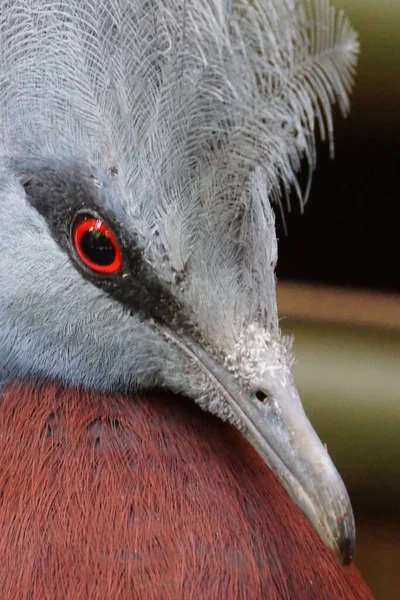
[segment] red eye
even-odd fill
[[[90,215],[86,215],[79,218],[73,229],[73,240],[75,249],[79,257],[86,266],[96,272],[107,275],[114,274],[122,269],[122,254],[118,243],[111,229],[101,220]]]

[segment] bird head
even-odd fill
[[[2,53],[0,187],[0,380],[22,378],[56,379],[71,385],[113,392],[160,386],[190,397],[202,407],[237,426],[260,453],[325,542],[345,563],[350,561],[354,544],[354,521],[345,486],[305,414],[293,380],[290,341],[280,334],[274,281],[277,245],[272,204],[293,189],[302,197],[296,175],[304,158],[311,173],[315,165],[315,131],[332,138],[331,103],[336,100],[346,113],[357,48],[356,36],[346,21],[323,0],[300,2],[292,0],[228,1],[124,0],[31,2],[29,8],[17,0],[2,8],[0,31]]]

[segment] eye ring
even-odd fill
[[[78,216],[73,226],[72,238],[75,251],[79,258],[86,267],[97,273],[105,275],[112,275],[120,271],[122,267],[123,261],[121,249],[115,236],[110,227],[98,217],[90,214],[84,214]]]

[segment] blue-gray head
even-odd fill
[[[191,397],[203,407],[238,426],[258,450],[325,541],[345,562],[350,560],[354,541],[354,522],[346,491],[326,452],[306,418],[292,379],[290,344],[280,335],[275,294],[276,233],[271,203],[294,188],[301,195],[295,175],[304,157],[311,171],[315,164],[315,128],[332,140],[331,104],[336,100],[345,113],[357,49],[356,36],[342,15],[337,16],[324,0],[47,0],[3,2],[0,17],[1,84],[0,89],[0,380],[22,377],[59,379],[66,384],[129,392],[140,387],[163,386]]]

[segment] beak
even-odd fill
[[[241,387],[227,370],[222,366],[200,345],[188,338],[177,334],[162,325],[155,325],[159,332],[195,362],[245,427],[244,435],[255,449],[262,457],[284,487],[291,498],[302,511],[328,548],[333,551],[342,565],[348,565],[352,560],[355,544],[355,524],[350,501],[343,482],[327,452],[306,416],[292,378],[283,374],[280,379],[278,373],[265,387],[267,394],[265,400],[260,400],[255,394]]]

